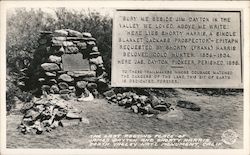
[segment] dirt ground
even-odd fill
[[[75,126],[61,127],[58,128],[49,133],[47,132],[40,135],[24,135],[18,132],[17,127],[20,124],[22,116],[12,114],[7,116],[7,148],[64,148],[80,149],[91,148],[131,148],[131,146],[91,146],[90,143],[91,135],[119,134],[123,135],[127,134],[146,135],[144,134],[157,135],[164,135],[168,134],[177,135],[185,135],[192,138],[197,138],[210,139],[212,144],[219,143],[222,145],[214,146],[187,147],[183,146],[138,146],[133,148],[163,148],[167,149],[176,148],[194,148],[198,149],[203,148],[229,148],[236,149],[243,148],[243,93],[227,96],[223,95],[219,96],[210,96],[183,89],[178,89],[178,96],[174,96],[169,99],[172,102],[182,99],[195,102],[201,107],[201,111],[191,111],[187,109],[179,108],[176,109],[181,110],[184,116],[182,120],[170,121],[159,120],[159,119],[153,117],[149,118],[139,114],[132,113],[131,110],[116,105],[110,104],[104,99],[96,99],[90,102],[79,102],[75,101],[71,103],[75,105],[78,109],[83,111],[84,116],[91,122],[88,124],[83,123]],[[237,134],[237,138],[235,144],[226,144],[221,141],[223,132],[229,129],[234,130]]]

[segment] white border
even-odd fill
[[[0,49],[1,53],[0,62],[0,87],[1,115],[1,133],[0,138],[1,150],[0,154],[6,155],[23,154],[29,155],[30,154],[49,154],[77,154],[101,154],[105,155],[116,154],[143,154],[148,155],[153,153],[156,154],[169,154],[173,155],[182,154],[192,154],[196,155],[201,154],[210,154],[217,155],[221,154],[232,155],[248,155],[249,153],[249,106],[249,45],[249,11],[250,3],[247,1],[243,2],[229,1],[182,1],[116,1],[34,1],[36,2],[28,1],[0,1],[0,14],[1,26],[0,33]],[[188,9],[205,9],[209,8],[222,9],[239,9],[243,10],[243,29],[244,33],[242,34],[244,38],[243,42],[244,48],[243,47],[244,59],[244,130],[244,149],[230,149],[220,150],[216,149],[212,150],[206,149],[199,149],[195,150],[189,149],[164,149],[156,149],[158,150],[145,149],[147,150],[139,149],[134,150],[130,149],[60,149],[6,149],[6,122],[5,101],[6,79],[6,55],[5,51],[6,31],[6,9],[13,7],[73,7],[82,7],[80,6],[93,8],[97,7],[130,8],[159,8]]]

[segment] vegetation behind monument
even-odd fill
[[[102,15],[100,12],[89,10],[74,10],[63,8],[50,8],[50,11],[46,11],[39,9],[33,9],[17,8],[19,9],[9,10],[7,14],[7,28],[6,51],[7,73],[7,91],[6,95],[7,103],[7,110],[11,109],[14,104],[14,96],[16,96],[23,101],[29,100],[31,95],[29,92],[24,92],[20,90],[17,86],[18,79],[22,76],[20,71],[28,66],[33,57],[35,50],[38,46],[38,42],[40,31],[53,31],[57,29],[71,29],[76,30],[80,32],[88,32],[92,34],[97,40],[97,44],[104,60],[104,64],[108,73],[110,78],[111,63],[112,31],[112,18],[106,15]]]

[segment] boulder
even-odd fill
[[[69,94],[60,94],[60,97],[65,100],[67,101],[71,100],[71,98]]]
[[[132,109],[134,113],[138,113],[138,107],[136,105],[132,105],[131,108]]]
[[[110,90],[109,90],[103,93],[103,95],[107,98],[112,98],[116,96],[116,95],[113,89],[112,89]]]
[[[62,30],[55,30],[53,34],[55,36],[60,36],[64,37],[68,36],[68,32],[66,30],[60,29]]]
[[[72,77],[67,74],[63,74],[59,76],[58,79],[63,81],[66,82],[72,82],[74,79]]]
[[[92,58],[89,60],[90,62],[95,64],[98,65],[103,64],[103,61],[101,56],[99,56],[95,58]]]
[[[55,63],[45,63],[41,64],[41,67],[46,71],[55,71],[60,70],[60,67]]]
[[[151,99],[151,103],[152,107],[156,107],[155,106],[160,104],[161,102],[162,101],[155,96],[152,96]]]
[[[66,37],[52,37],[52,44],[54,40],[55,41],[60,41],[61,42],[66,41]]]
[[[59,64],[61,62],[62,58],[58,56],[50,55],[48,60],[50,61],[48,62],[51,62]]]
[[[186,101],[178,101],[177,104],[178,107],[189,109],[193,111],[200,111],[201,110],[200,106],[199,106],[196,104],[192,102]]]
[[[77,87],[81,89],[87,88],[86,87],[88,83],[85,81],[78,81],[76,84]]]
[[[65,82],[61,82],[59,83],[58,84],[58,85],[61,90],[66,89],[70,88],[69,87],[69,85]]]
[[[96,47],[95,45],[92,49],[93,52],[99,52],[98,49],[97,45]]]
[[[87,41],[87,45],[91,46],[95,46],[96,45],[95,41]]]
[[[94,100],[94,97],[92,93],[88,93],[88,96],[82,96],[82,97],[77,99],[77,101],[90,101]]]
[[[55,79],[51,79],[50,78],[49,83],[53,85],[53,84],[57,84],[57,81]]]

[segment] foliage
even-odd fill
[[[23,92],[17,87],[18,79],[23,76],[20,70],[28,67],[29,66],[36,48],[38,47],[38,42],[40,31],[53,31],[56,29],[62,29],[64,28],[76,30],[80,32],[90,32],[93,37],[97,39],[97,45],[102,54],[107,72],[110,74],[111,66],[112,28],[112,20],[110,17],[102,15],[99,12],[91,10],[75,10],[63,8],[46,8],[47,10],[42,9],[26,8],[17,8],[8,10],[7,15],[7,30],[6,49],[7,75],[8,76],[7,83],[7,89],[6,93],[7,97],[7,107],[11,108],[14,103],[14,96],[17,96],[23,100],[25,100],[24,97],[29,92]]]

